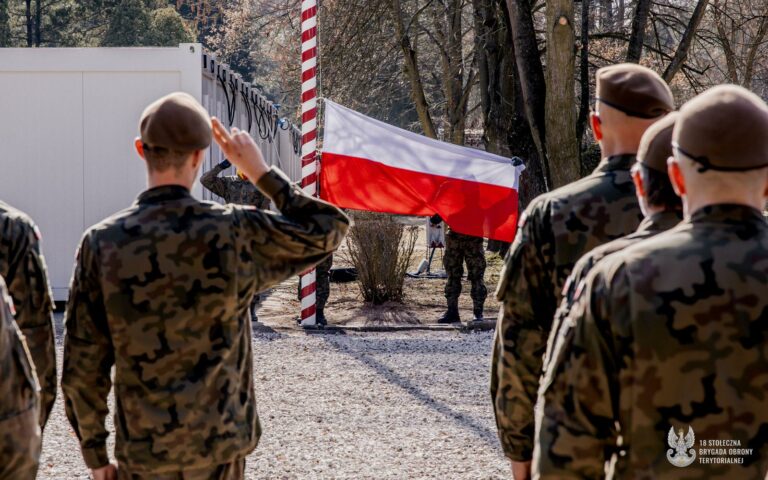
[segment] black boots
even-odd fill
[[[483,319],[483,306],[479,306],[479,307],[476,306],[473,310],[474,321],[482,321]]]
[[[323,310],[317,310],[316,313],[316,325],[321,326],[325,326],[327,325],[327,321]]]
[[[437,324],[447,324],[456,323],[460,322],[458,307],[449,306],[447,312],[443,316],[438,319]]]

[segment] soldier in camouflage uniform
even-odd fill
[[[635,184],[638,201],[645,217],[636,231],[629,235],[609,242],[594,249],[579,259],[565,284],[562,302],[556,313],[548,340],[543,369],[546,370],[547,360],[551,355],[560,325],[567,316],[572,306],[577,287],[585,278],[594,265],[607,256],[620,251],[642,240],[652,237],[677,225],[682,219],[682,200],[675,192],[667,172],[667,159],[672,156],[672,131],[678,116],[678,112],[672,112],[650,127],[643,136],[640,144],[636,163],[632,171],[632,177]]]
[[[43,430],[55,402],[57,380],[56,374],[55,337],[52,317],[53,303],[45,262],[40,246],[40,236],[38,228],[28,216],[0,201],[0,276],[4,277],[14,304],[16,321],[23,333],[34,362],[41,388],[40,425]]]
[[[238,170],[236,176],[231,176],[219,177],[220,173],[231,166],[231,162],[227,159],[220,163],[210,170],[202,174],[200,181],[202,185],[216,195],[224,199],[225,203],[232,203],[240,205],[250,205],[260,209],[267,208],[269,202],[266,196],[260,192],[258,188],[252,183],[242,171]],[[256,311],[257,306],[260,301],[260,294],[253,297],[250,308],[251,320],[254,322],[258,322]]]
[[[4,280],[0,276],[0,393],[0,470],[0,480],[33,480],[37,473],[41,447],[41,438],[38,384],[32,360],[22,333],[13,318],[13,302],[10,297]]]
[[[597,246],[633,232],[638,226],[642,217],[630,173],[642,135],[647,128],[674,108],[672,94],[665,82],[652,70],[633,64],[622,64],[600,69],[597,73],[597,102],[591,121],[594,134],[601,147],[603,159],[592,174],[578,181],[540,196],[533,200],[521,217],[516,238],[506,258],[496,296],[502,303],[494,340],[491,370],[491,393],[502,447],[512,462],[514,474],[520,478],[528,478],[532,455],[534,427],[534,407],[546,344],[555,311],[560,301],[564,283],[575,263],[582,255]]]
[[[475,320],[482,320],[484,303],[487,296],[487,289],[484,282],[484,276],[486,265],[482,238],[461,234],[449,229],[446,235],[446,242],[443,262],[447,277],[445,292],[448,308],[445,314],[439,319],[437,323],[451,323],[460,322],[458,307],[458,302],[462,287],[462,279],[464,272],[464,262],[467,266],[468,278],[471,284],[470,296],[473,302],[473,314]]]
[[[197,201],[189,194],[211,138],[211,121],[204,109],[189,95],[177,93],[160,99],[145,110],[140,124],[141,138],[136,140],[136,149],[147,162],[150,188],[130,207],[87,230],[80,245],[67,309],[62,386],[67,415],[78,437],[86,464],[98,478],[108,478],[116,472],[107,455],[105,419],[113,365],[116,403],[115,417],[117,473],[121,479],[180,478],[243,479],[244,458],[257,446],[261,433],[254,396],[250,322],[245,320],[252,296],[324,260],[340,244],[350,221],[337,207],[306,195],[279,170],[269,169],[251,136],[234,128],[231,136],[217,120],[213,120],[213,136],[230,159],[274,202],[281,215],[247,206]]]
[[[673,133],[674,159],[670,161],[670,176],[685,205],[685,220],[678,226],[606,258],[594,267],[576,295],[576,302],[565,321],[542,384],[544,401],[537,443],[536,467],[542,478],[603,478],[607,459],[617,478],[722,479],[764,479],[768,471],[768,415],[765,377],[768,366],[768,224],[760,213],[768,192],[768,107],[760,98],[740,87],[721,85],[684,104]],[[727,439],[750,451],[724,455],[742,463],[712,463],[702,447],[704,441]],[[692,431],[687,444],[675,433]]]

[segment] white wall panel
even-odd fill
[[[51,282],[59,296],[65,295],[72,269],[75,251],[84,227],[83,208],[84,185],[83,178],[83,143],[82,72],[12,72],[0,71],[0,142],[3,146],[0,162],[0,199],[28,213],[38,225],[43,236],[43,248],[50,271]]]

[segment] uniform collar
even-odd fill
[[[698,209],[691,215],[690,222],[695,223],[720,223],[737,226],[742,225],[768,226],[768,222],[760,211],[752,207],[739,204],[714,204]]]
[[[622,154],[618,155],[615,155],[603,158],[596,168],[594,172],[607,172],[619,170],[629,170],[636,161],[636,154]]]
[[[651,232],[660,232],[668,230],[680,223],[683,218],[682,210],[665,210],[653,214],[643,220],[638,228],[638,231]]]
[[[149,189],[140,194],[137,200],[139,204],[154,203],[183,199],[191,196],[190,192],[187,188],[180,185],[165,185]]]

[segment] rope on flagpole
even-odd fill
[[[305,192],[313,196],[317,196],[317,161],[316,157],[317,139],[317,0],[301,0],[301,36],[302,44],[301,48],[302,72],[301,94],[302,108],[302,147],[301,154],[302,176],[301,185]],[[301,320],[301,326],[316,326],[316,269],[312,270],[300,276]]]

